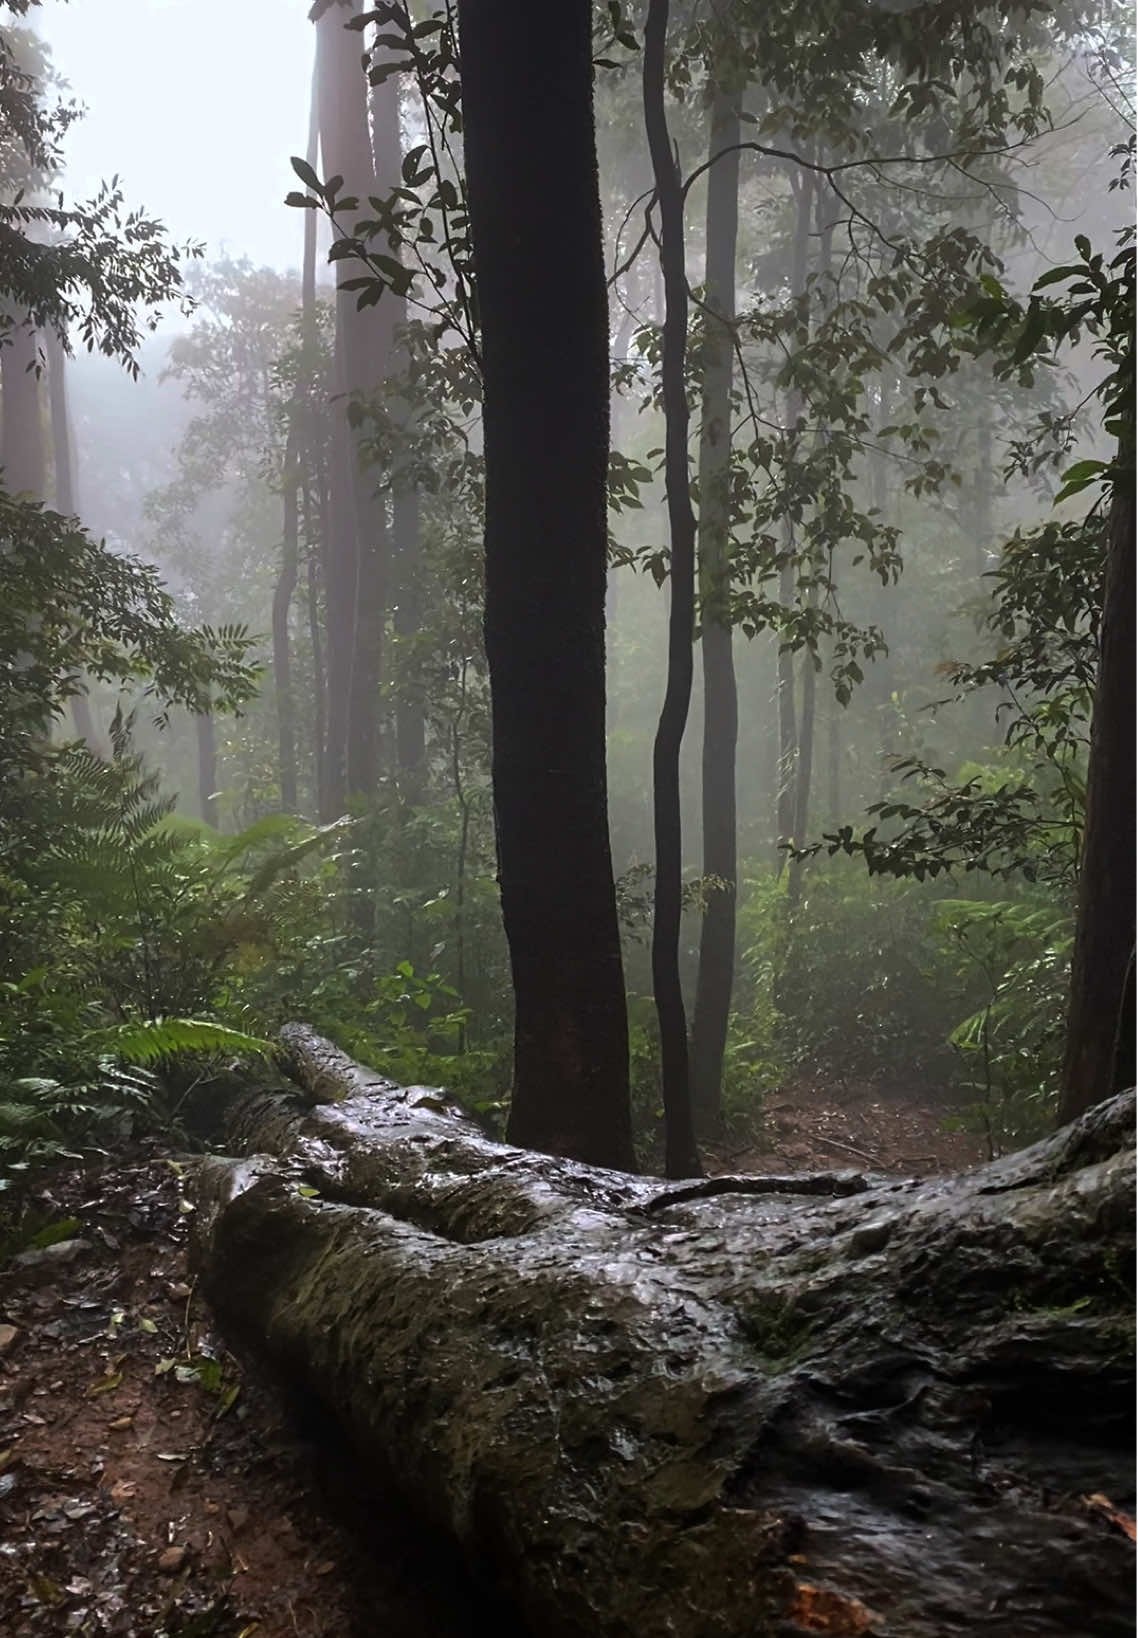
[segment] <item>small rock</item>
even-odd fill
[[[33,1248],[18,1254],[11,1259],[12,1266],[27,1269],[48,1268],[67,1264],[94,1248],[91,1241],[80,1236],[41,1248]]]
[[[172,1575],[177,1573],[184,1567],[187,1557],[187,1548],[180,1546],[171,1546],[161,1553],[158,1560],[158,1568],[161,1574]]]
[[[0,1355],[4,1354],[12,1345],[19,1332],[19,1328],[13,1325],[5,1323],[0,1325]]]
[[[183,1282],[175,1282],[168,1286],[168,1295],[172,1301],[184,1301],[190,1297],[191,1293],[191,1287],[187,1284]]]

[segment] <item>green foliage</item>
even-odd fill
[[[1073,915],[1050,906],[1012,901],[977,902],[951,899],[936,906],[936,926],[963,991],[982,984],[983,1001],[954,1027],[948,1039],[962,1061],[964,1087],[969,1097],[963,1119],[983,1132],[992,1156],[1042,1135],[1052,1123],[1058,1100],[1073,933]]]

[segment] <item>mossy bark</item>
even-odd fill
[[[437,1090],[396,1088],[298,1027],[288,1030],[293,1070],[308,1096],[250,1092],[233,1103],[227,1141],[250,1158],[206,1160],[198,1181],[197,1246],[203,1284],[224,1326],[266,1352],[285,1374],[334,1408],[365,1460],[462,1545],[477,1572],[506,1592],[541,1638],[738,1638],[822,1631],[893,1638],[1132,1633],[1132,1547],[1101,1501],[1127,1511],[1132,1495],[1133,1093],[1111,1100],[1043,1144],[957,1179],[914,1182],[845,1173],[663,1184],[493,1144]]]

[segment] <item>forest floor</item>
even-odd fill
[[[233,1356],[213,1330],[186,1263],[188,1202],[183,1199],[181,1167],[152,1145],[113,1163],[60,1170],[27,1204],[14,1252],[0,1270],[0,1631],[10,1638],[114,1634],[118,1638],[477,1638],[483,1633],[508,1638],[509,1624],[470,1584],[448,1550],[362,1482],[331,1431],[286,1397],[260,1369]],[[870,1086],[805,1080],[785,1089],[767,1106],[761,1142],[711,1157],[711,1171],[856,1167],[926,1173],[962,1169],[984,1158],[979,1138],[940,1129],[948,1110]]]

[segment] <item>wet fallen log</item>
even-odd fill
[[[475,1570],[506,1592],[539,1638],[787,1638],[809,1632],[913,1638],[1132,1634],[1133,1546],[1126,1533],[1133,1497],[1133,1092],[1119,1097],[1037,1146],[957,1179],[914,1182],[844,1173],[667,1184],[589,1168],[493,1143],[437,1089],[395,1087],[297,1025],[285,1031],[297,1092],[252,1090],[232,1102],[227,1143],[245,1158],[206,1160],[198,1177],[197,1250],[203,1283],[221,1321],[336,1412],[366,1464],[460,1542]]]

